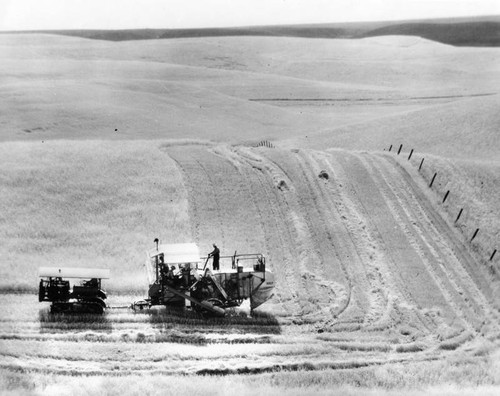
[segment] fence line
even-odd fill
[[[275,148],[275,147],[272,143],[267,140],[262,140],[264,141],[260,141],[255,147],[260,147]]]
[[[428,186],[430,188],[432,188],[434,182],[437,176],[437,172],[435,172]],[[479,232],[479,228],[476,229],[471,238],[469,242],[470,244],[475,239]],[[464,210],[463,206],[459,212],[456,218],[454,223],[458,222]],[[425,157],[422,157],[417,171],[421,171],[422,167],[424,163]],[[496,255],[497,249],[494,249],[489,258],[490,263]],[[450,193],[449,189],[444,196],[443,201],[442,199],[442,204],[444,204]],[[411,149],[409,155],[407,159],[409,161],[414,153],[414,149]],[[400,144],[397,154],[398,155],[400,154],[404,144]],[[393,145],[391,144],[388,151],[391,152]],[[490,269],[493,270],[492,266]]]

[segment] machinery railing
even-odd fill
[[[228,267],[227,260],[231,260],[231,269],[238,269],[240,266],[248,268],[248,265],[244,265],[242,262],[254,261],[250,267],[257,271],[265,271],[265,259],[262,253],[235,254],[236,254],[229,256],[220,256],[220,260],[219,262],[221,269],[222,267],[226,268]],[[203,271],[210,262],[211,257],[207,256],[201,258],[204,262]],[[225,260],[226,265],[222,265]]]

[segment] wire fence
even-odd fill
[[[259,142],[255,147],[262,147],[271,148],[275,148],[275,147],[270,141],[266,140],[263,140]]]
[[[497,275],[500,275],[499,269],[494,266],[499,264],[494,262],[495,257],[499,257],[496,254],[497,248],[486,247],[484,249],[487,253],[487,257],[483,257],[482,261],[489,264],[490,270]],[[460,230],[461,229],[469,243],[471,245],[475,239],[476,241],[479,234],[480,236],[480,227],[468,227],[464,224],[461,224]],[[464,207],[465,205],[457,203],[459,209],[456,217],[453,221],[454,225],[458,227],[461,218],[465,217]],[[431,169],[432,178],[428,182],[428,187],[432,190],[437,179],[441,177],[438,171],[434,169]],[[388,149],[384,148],[384,151],[394,153],[398,156],[402,155],[403,143],[398,146],[397,153],[393,145],[391,144]],[[447,189],[442,198],[441,204],[445,204],[453,194],[451,190]],[[424,168],[423,169],[425,157],[422,156],[419,163],[418,170],[423,179],[425,180],[425,176],[423,172]],[[414,149],[412,148],[409,152],[407,159],[409,162],[414,155]],[[434,191],[438,194],[437,188],[435,186]],[[418,163],[417,159],[416,163]]]

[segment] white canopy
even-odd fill
[[[180,244],[162,244],[158,246],[158,250],[154,249],[149,251],[149,256],[154,257],[163,254],[165,264],[172,264],[195,263],[201,262],[201,260],[198,246],[194,243],[184,243]]]
[[[110,269],[88,268],[71,268],[49,267],[39,267],[39,277],[51,277],[72,278],[93,279],[91,278],[104,279],[109,279],[110,275]]]

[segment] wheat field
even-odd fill
[[[500,72],[500,51],[495,48],[457,48],[414,37],[380,37],[352,40],[252,37],[201,38],[112,42],[40,34],[0,35],[1,106],[6,116],[0,119],[0,300],[4,309],[0,324],[0,387],[2,394],[292,394],[497,394],[500,384],[499,326],[500,254],[490,258],[497,246],[500,227],[497,91]],[[247,304],[220,319],[159,307],[147,312],[133,312],[129,304],[146,296],[148,285],[144,262],[156,236],[164,243],[196,242],[204,255],[216,241],[223,254],[263,252],[276,280],[274,295],[250,317]],[[39,266],[99,267],[111,269],[111,279],[104,281],[110,307],[104,315],[50,315],[48,305],[36,301]],[[432,189],[428,184],[437,171]]]

